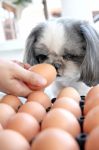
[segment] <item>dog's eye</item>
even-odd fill
[[[73,56],[69,54],[67,54],[63,56],[63,59],[69,60],[73,58]]]
[[[47,56],[42,54],[41,54],[37,56],[36,57],[37,61],[40,63],[44,62],[47,58]]]
[[[84,56],[85,55],[78,55],[80,56],[75,55],[67,54],[63,56],[63,59],[69,61],[73,61],[80,64],[83,62]]]

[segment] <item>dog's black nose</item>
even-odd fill
[[[53,65],[56,69],[56,70],[60,69],[62,65],[59,63],[54,63]]]

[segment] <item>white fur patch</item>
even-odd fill
[[[56,52],[57,55],[60,51],[61,53],[61,50],[66,41],[64,37],[64,28],[62,24],[61,23],[59,24],[58,22],[58,24],[54,22],[51,22],[49,23],[47,28],[45,28],[43,35],[43,37],[40,41],[40,43],[46,43],[46,45],[50,51],[50,52],[54,52],[52,51]]]

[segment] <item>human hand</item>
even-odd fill
[[[30,64],[21,62],[16,60],[11,60],[16,63],[22,67],[26,69],[28,69],[32,66]]]
[[[43,87],[42,88],[46,85],[47,82],[46,79],[40,76],[40,75],[30,71],[27,69],[31,66],[27,65],[29,64],[25,65],[22,63],[18,63],[16,60],[16,62],[0,59],[0,91],[8,94],[11,94],[19,96],[27,97],[32,91],[28,86],[29,84],[33,86]]]

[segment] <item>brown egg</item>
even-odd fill
[[[9,105],[16,111],[18,110],[18,109],[22,104],[22,103],[18,97],[13,95],[7,95],[3,96],[3,97],[1,101],[1,103],[5,103]]]
[[[95,85],[97,86],[92,87],[87,94],[85,98],[85,103],[90,100],[94,101],[95,100],[99,100],[99,85]]]
[[[63,98],[56,99],[56,100],[53,105],[52,108],[52,109],[55,108],[63,108],[69,111],[74,114],[76,118],[79,118],[81,115],[81,110],[79,104],[73,99],[66,97],[61,97]]]
[[[59,93],[57,97],[57,99],[63,97],[67,97],[71,98],[75,100],[76,100],[79,104],[80,98],[81,100],[80,95],[77,91],[77,90],[72,87],[65,87],[67,88],[63,88]]]
[[[45,87],[49,85],[55,80],[57,73],[55,67],[50,64],[42,63],[44,64],[39,64],[35,65],[30,68],[29,69],[29,70],[37,73],[43,76],[47,81],[47,83]],[[33,91],[34,90],[40,90],[40,87],[31,87]]]
[[[32,143],[31,150],[80,150],[78,145],[74,138],[68,133],[67,132],[57,128],[51,128],[47,129],[43,131],[36,137]]]
[[[34,138],[38,133],[40,129],[40,127],[36,119],[30,115],[26,113],[18,113],[12,117],[8,122],[6,128],[7,129],[11,129],[16,131],[22,134],[28,141],[32,140],[33,136]]]
[[[0,131],[4,129],[3,128],[1,124],[0,125]]]
[[[25,112],[30,114],[35,117],[38,122],[41,122],[43,119],[46,113],[46,110],[45,109],[41,104],[34,101],[35,102],[32,101],[30,102],[28,102],[22,105],[18,111],[19,112]]]
[[[8,121],[12,116],[16,114],[16,113],[12,107],[6,104],[2,103],[0,103],[0,122],[3,127],[4,128],[5,128]]]
[[[85,146],[85,150],[99,150],[99,126],[97,127],[91,131],[86,141]]]
[[[27,101],[35,101],[41,104],[41,106],[42,104],[44,108],[47,109],[49,107],[51,107],[52,103],[51,105],[51,101],[47,94],[42,91],[34,91],[28,96]]]
[[[99,106],[97,106],[95,107],[87,113],[87,114],[84,120],[83,127],[84,132],[89,133],[95,128],[98,126],[99,126]]]
[[[30,148],[29,144],[25,138],[20,134],[17,132],[10,130],[4,130],[0,131],[0,150],[30,150]]]
[[[85,116],[90,110],[99,105],[99,99],[92,99],[94,100],[90,100],[86,101],[85,105],[84,106],[84,112],[83,110]]]
[[[53,127],[62,129],[68,132],[73,136],[76,137],[80,132],[80,126],[76,118],[72,113],[67,110],[60,108],[56,108],[51,110],[46,114],[46,115],[43,120],[41,126],[41,130],[43,130],[47,128]]]

